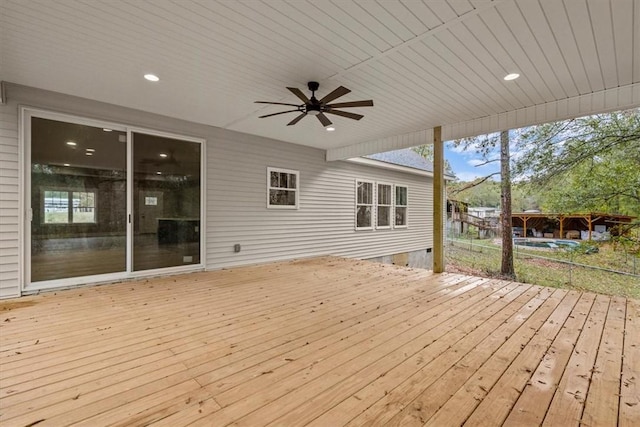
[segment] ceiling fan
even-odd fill
[[[292,112],[297,112],[301,113],[286,125],[289,126],[294,125],[307,115],[316,116],[323,126],[327,127],[333,123],[324,114],[332,114],[356,120],[359,120],[364,117],[363,115],[337,110],[337,108],[364,107],[373,106],[373,100],[367,100],[328,104],[332,101],[351,92],[350,90],[342,86],[340,86],[319,100],[314,96],[319,87],[319,82],[308,82],[308,89],[313,93],[310,99],[298,88],[287,87],[287,89],[299,98],[304,104],[297,104],[276,102],[258,101],[255,103],[277,105],[282,105],[296,107],[295,109],[280,112],[261,116],[258,118],[264,118]]]

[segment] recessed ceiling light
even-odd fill
[[[72,146],[76,146],[77,144],[77,143],[72,141],[68,141],[67,140],[66,145]]]
[[[71,165],[67,163],[66,163],[64,164],[63,165],[63,166],[68,167]]]
[[[165,153],[161,153],[158,155],[162,158],[166,158],[169,156]]]
[[[520,75],[521,74],[515,73],[509,73],[511,74],[507,74],[503,79],[506,81],[509,81],[517,79]]]
[[[159,171],[156,172],[157,175],[161,175],[163,173]]]
[[[335,127],[331,126],[327,126],[329,127],[326,127],[326,131],[331,132],[335,131]]]
[[[160,80],[159,77],[153,74],[145,74],[144,77],[146,79],[149,81],[153,82],[157,82]]]
[[[93,152],[91,153],[95,152],[95,149],[91,148],[87,148],[86,151],[89,152]]]
[[[113,130],[108,128],[103,128],[103,131],[106,132],[110,132]]]
[[[93,152],[86,152],[85,155],[88,156],[93,156]]]

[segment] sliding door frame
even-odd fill
[[[169,274],[204,269],[206,228],[205,227],[206,199],[205,201],[206,167],[206,143],[204,139],[200,138],[130,126],[127,129],[127,145],[128,149],[127,158],[127,189],[128,193],[127,202],[128,221],[127,222],[127,247],[128,251],[127,262],[127,271],[131,277],[142,277],[152,275]],[[135,216],[134,195],[134,183],[133,144],[136,142],[132,139],[134,133],[166,138],[200,144],[200,230],[199,234],[200,238],[200,263],[181,266],[167,267],[154,269],[133,271],[133,266],[134,240],[133,242],[134,230],[133,223]]]
[[[20,155],[22,166],[19,171],[19,179],[22,185],[22,200],[20,204],[22,211],[20,227],[22,246],[20,259],[22,266],[21,294],[26,294],[44,290],[114,282],[134,278],[163,275],[203,270],[205,268],[206,240],[206,139],[156,130],[71,114],[61,113],[50,110],[25,106],[21,106],[19,112],[19,131],[20,145],[23,149]],[[32,220],[32,182],[31,178],[32,164],[32,153],[31,134],[33,117],[101,128],[106,128],[127,133],[126,149],[127,199],[126,206],[126,270],[121,272],[49,280],[31,283]],[[200,143],[200,262],[196,264],[147,270],[133,271],[133,220],[134,216],[133,195],[134,178],[133,173],[133,153],[132,136],[133,132],[191,142]]]

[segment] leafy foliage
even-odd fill
[[[531,185],[544,190],[543,208],[548,211],[575,212],[587,212],[592,211],[633,215],[640,215],[640,109],[622,112],[605,114],[531,127],[522,133],[520,141],[521,154],[515,163],[515,174],[528,179]]]
[[[602,212],[640,216],[640,109],[626,111],[585,117],[566,121],[550,123],[511,131],[511,165],[514,178],[513,197],[513,211],[540,209],[549,212]],[[461,183],[451,186],[449,193],[453,198],[478,206],[499,207],[499,184],[492,182],[488,176],[470,183]],[[498,133],[474,138],[467,138],[453,142],[479,154],[485,163],[497,162]]]
[[[473,186],[468,185],[474,183],[458,182],[449,185],[449,192],[455,200],[461,201],[475,207],[500,207],[500,184],[492,180],[488,180]],[[529,210],[539,210],[541,207],[540,201],[543,195],[538,194],[532,186],[525,182],[512,183],[512,207],[514,212],[523,212]]]

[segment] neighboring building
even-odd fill
[[[449,199],[447,202],[447,229],[454,235],[460,235],[472,231],[477,234],[479,238],[495,237],[498,233],[500,212],[498,208],[482,207],[470,207],[467,203]]]
[[[468,207],[468,212],[469,214],[479,218],[495,218],[500,216],[500,208],[488,207]]]
[[[459,235],[467,233],[469,231],[468,214],[468,203],[456,200],[448,196],[446,205],[447,205],[446,225],[447,234]]]
[[[600,213],[571,214],[567,213],[544,213],[530,211],[530,212],[512,213],[512,224],[515,236],[520,237],[561,238],[588,240],[605,240],[625,229],[636,217],[624,215]]]
[[[432,188],[431,165],[410,149],[343,161],[325,162],[326,151],[116,107],[102,103],[40,91],[14,89],[8,104],[0,105],[1,121],[14,124],[1,141],[5,151],[25,152],[22,165],[16,158],[6,164],[24,184],[23,191],[11,197],[32,220],[4,225],[16,230],[21,240],[4,240],[5,267],[0,294],[5,297],[47,289],[120,280],[134,277],[230,267],[313,256],[332,255],[385,261],[429,268],[432,243]]]

